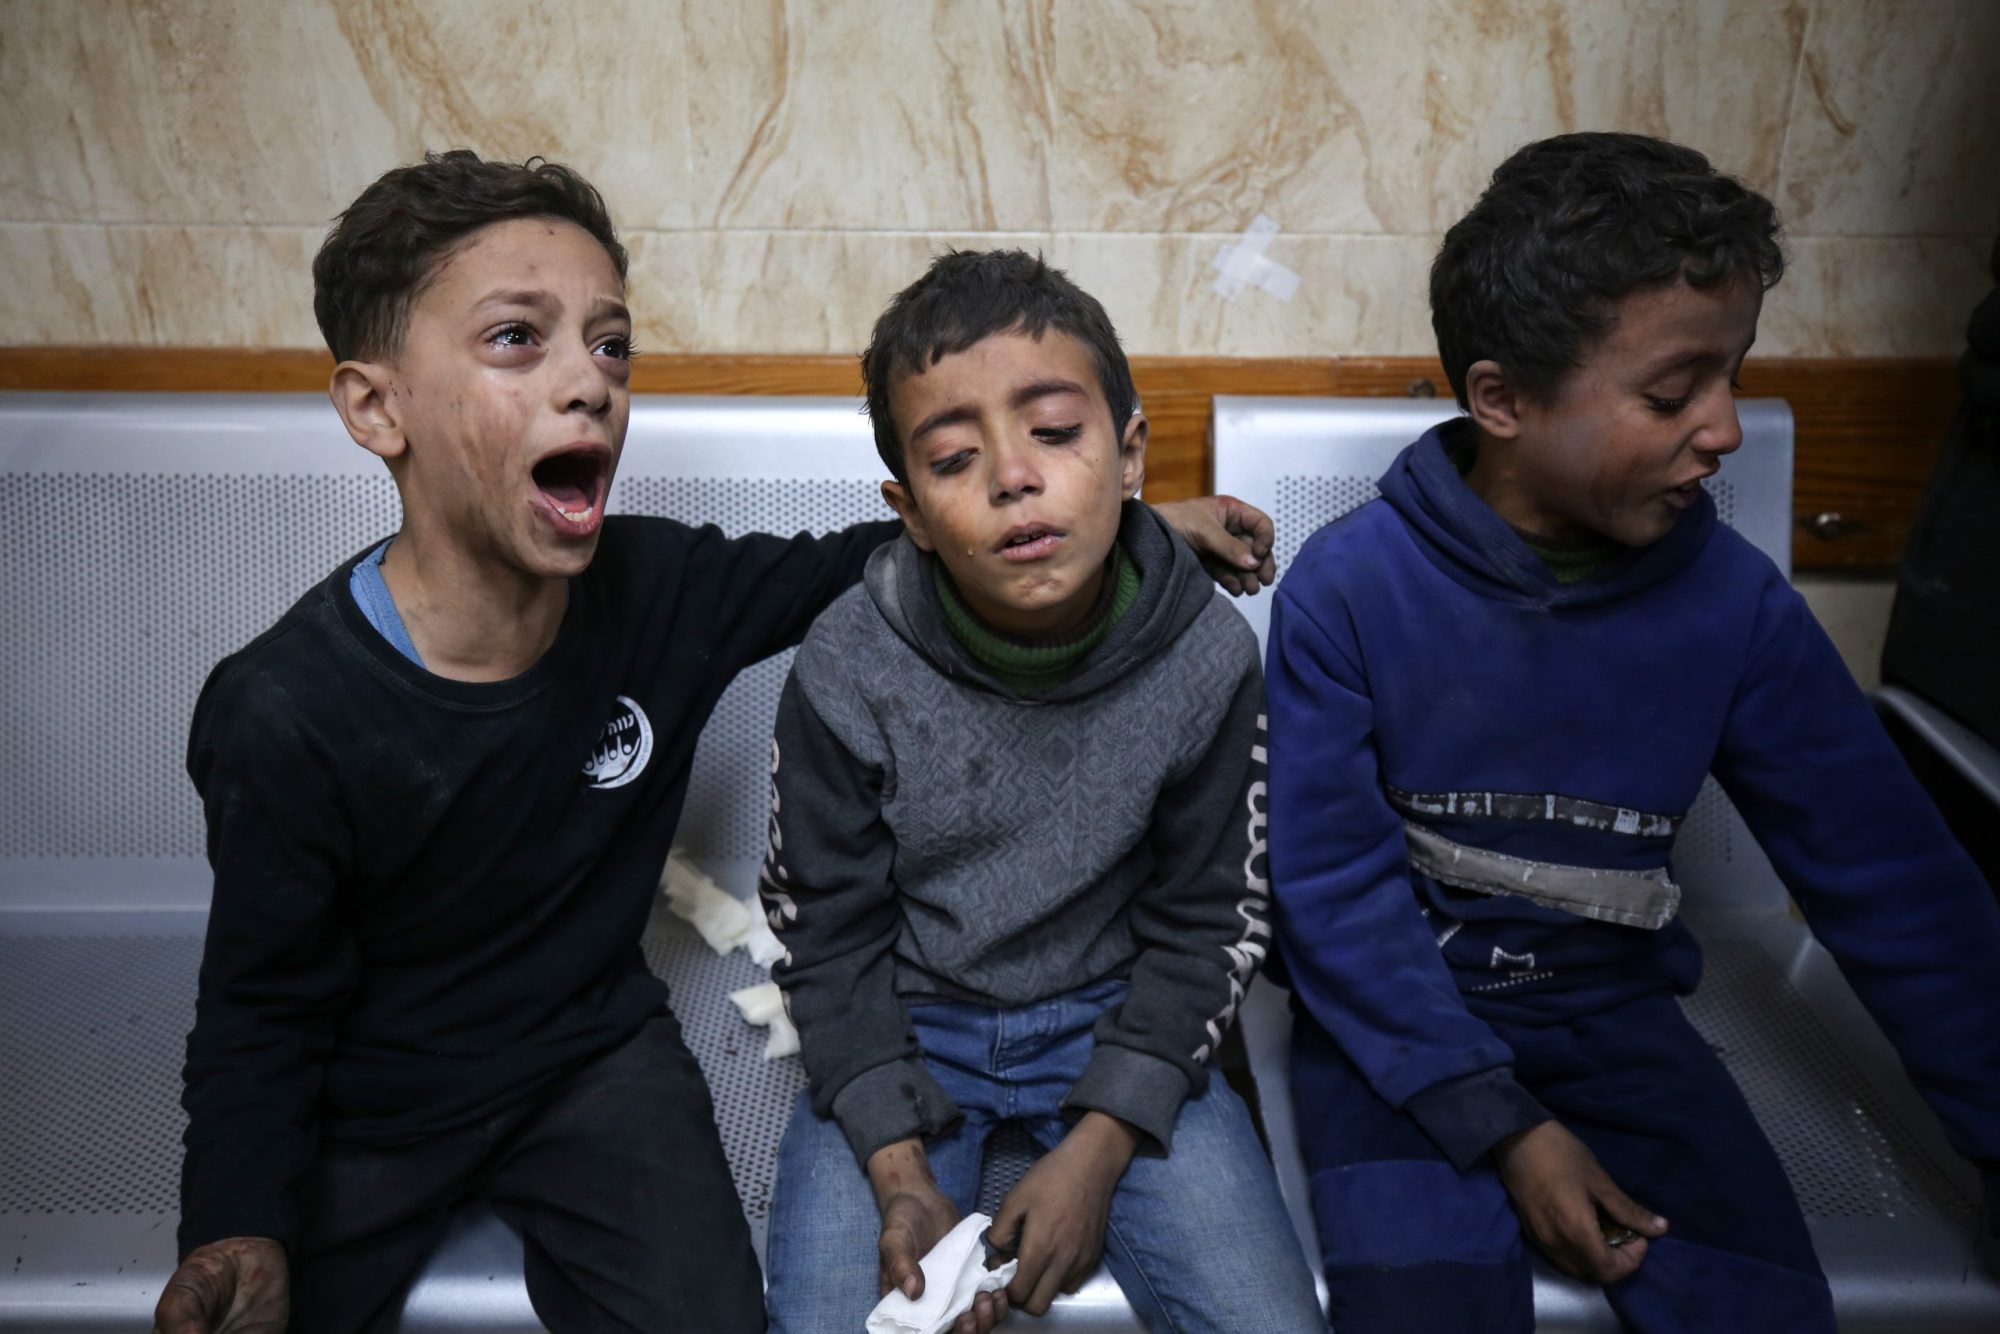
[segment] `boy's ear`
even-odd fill
[[[392,373],[386,364],[350,360],[339,363],[334,369],[329,387],[331,401],[353,439],[364,448],[387,461],[399,458],[408,446],[391,394]]]
[[[1149,439],[1149,423],[1141,410],[1135,409],[1125,426],[1120,443],[1121,498],[1128,500],[1138,496],[1144,479],[1146,450]]]
[[[921,550],[932,552],[935,548],[923,519],[922,513],[915,501],[907,483],[891,480],[881,483],[882,496],[901,520],[912,539]]]
[[[1474,363],[1467,369],[1465,387],[1469,414],[1481,431],[1492,438],[1513,439],[1520,431],[1520,398],[1497,361],[1486,359]]]

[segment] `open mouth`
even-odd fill
[[[546,457],[534,465],[530,475],[548,511],[559,530],[578,536],[593,534],[600,525],[610,469],[609,453],[600,446],[590,445],[566,449]]]
[[[1702,479],[1699,478],[1666,491],[1665,496],[1669,504],[1678,509],[1684,509],[1696,503],[1702,491]]]
[[[995,551],[1003,558],[1012,561],[1029,561],[1048,555],[1058,547],[1065,537],[1063,532],[1048,525],[1036,523],[1017,526],[1005,535]]]

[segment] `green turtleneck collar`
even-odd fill
[[[1549,544],[1546,538],[1515,528],[1515,533],[1547,567],[1560,585],[1570,585],[1583,581],[1616,552],[1618,544],[1610,539],[1595,536],[1560,545]]]
[[[1091,650],[1098,646],[1136,601],[1142,583],[1138,567],[1115,545],[1106,578],[1090,619],[1080,629],[1067,636],[1042,640],[1024,640],[1002,633],[983,622],[963,602],[942,561],[934,563],[934,578],[947,625],[963,648],[1009,690],[1026,695],[1040,694],[1060,682]]]

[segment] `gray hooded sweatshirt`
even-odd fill
[[[1129,980],[1127,996],[1097,1023],[1093,1056],[1064,1101],[1073,1114],[1096,1108],[1128,1122],[1166,1151],[1181,1102],[1205,1086],[1206,1067],[1268,947],[1262,676],[1256,639],[1187,549],[1149,507],[1126,503],[1118,541],[1142,577],[1137,600],[1065,680],[1032,698],[1010,692],[952,636],[934,582],[933,561],[905,537],[875,552],[863,581],[824,612],[803,642],[782,695],[774,734],[772,839],[759,890],[786,956],[774,970],[799,1033],[815,1110],[836,1117],[860,1161],[895,1140],[947,1130],[960,1114],[924,1065],[907,1011],[909,1001],[956,1000],[1003,1008],[1029,1005],[1110,978]]]

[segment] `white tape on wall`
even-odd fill
[[[1210,265],[1218,273],[1211,286],[1224,299],[1233,301],[1249,286],[1254,286],[1283,301],[1289,302],[1297,291],[1301,279],[1296,272],[1270,258],[1266,252],[1279,230],[1277,222],[1260,211],[1237,242],[1222,246]]]

